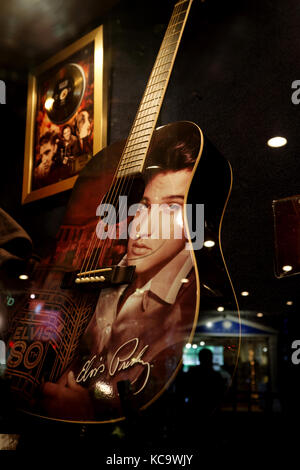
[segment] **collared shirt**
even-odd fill
[[[184,249],[153,277],[147,284],[130,295],[118,311],[118,305],[128,285],[123,285],[117,288],[111,288],[103,289],[99,297],[94,315],[85,333],[92,339],[91,351],[97,355],[105,349],[111,351],[120,344],[131,338],[147,338],[150,348],[157,350],[158,345],[153,343],[162,340],[162,336],[166,334],[162,347],[177,341],[179,332],[174,337],[174,330],[182,321],[182,311],[176,301],[179,290],[191,281],[187,277],[192,270],[193,265],[190,252]],[[126,256],[120,264],[126,266]],[[165,325],[165,332],[161,329]]]
[[[137,289],[126,298],[126,285],[115,288],[103,289],[99,297],[95,312],[83,336],[81,358],[73,368],[77,382],[89,388],[97,399],[95,403],[96,414],[108,413],[109,406],[120,407],[117,390],[118,382],[129,380],[133,390],[133,396],[139,407],[148,402],[165,387],[173,375],[181,360],[183,347],[189,338],[194,322],[196,313],[197,295],[194,270],[190,252],[184,249],[153,277],[143,288]]]

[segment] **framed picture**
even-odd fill
[[[100,26],[51,58],[37,68],[29,77],[23,182],[22,203],[27,203],[72,188],[80,171],[93,156],[106,145],[107,118],[106,101],[107,93],[103,62],[103,27]]]

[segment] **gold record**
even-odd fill
[[[85,75],[82,67],[74,63],[70,63],[61,68],[55,75],[47,92],[47,96],[45,104],[46,111],[49,118],[54,124],[63,124],[71,118],[77,110],[81,103],[85,90],[86,84]]]

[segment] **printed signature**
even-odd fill
[[[143,360],[143,356],[148,349],[149,345],[144,346],[140,351],[138,351],[139,345],[139,338],[132,338],[119,347],[113,355],[108,368],[108,372],[111,377],[117,376],[118,372],[124,371],[138,365],[143,365],[143,381],[141,387],[133,393],[136,395],[142,391],[147,385],[150,375],[150,363]],[[89,379],[97,377],[106,371],[106,367],[102,356],[100,356],[98,365],[95,367],[97,355],[95,355],[85,363],[78,375],[76,379],[77,383],[85,382]],[[138,378],[130,383],[134,384]],[[130,348],[128,353],[128,347]]]

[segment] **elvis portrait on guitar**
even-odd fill
[[[183,218],[184,197],[190,180],[197,153],[197,142],[178,141],[168,148],[166,142],[148,159],[151,163],[141,201],[141,210],[135,215],[140,217],[138,225],[131,224],[132,232],[128,236],[127,252],[119,264],[125,266],[135,266],[135,276],[132,284],[102,289],[93,315],[82,338],[77,358],[56,383],[45,382],[43,389],[43,406],[48,415],[58,418],[82,419],[113,418],[122,414],[118,388],[122,381],[129,381],[129,398],[135,406],[141,407],[154,398],[171,378],[181,358],[184,345],[188,340],[191,327],[194,321],[196,300],[196,282],[191,252],[187,247]],[[152,211],[154,206],[163,208],[158,227],[153,226]],[[167,232],[169,237],[162,237]],[[175,233],[181,234],[175,238]]]
[[[39,266],[34,281],[16,307],[8,340],[11,345],[6,374],[20,406],[40,416],[79,422],[103,422],[120,420],[125,417],[124,407],[142,411],[152,404],[171,384],[181,367],[184,347],[192,338],[197,324],[200,302],[200,279],[207,266],[208,282],[204,278],[209,295],[221,295],[219,290],[211,289],[212,260],[199,254],[203,242],[204,220],[189,220],[188,207],[205,206],[205,224],[216,233],[219,244],[218,260],[222,264],[221,289],[224,287],[223,273],[227,273],[220,240],[222,220],[232,186],[232,174],[230,165],[208,140],[197,125],[187,120],[155,127],[192,0],[185,0],[176,3],[152,72],[129,135],[125,141],[114,143],[103,149],[90,160],[80,173],[70,197],[55,249]],[[124,197],[128,198],[129,206],[138,205],[136,212],[123,214],[117,224],[103,223],[98,210],[102,204],[114,206],[119,216],[123,211],[117,201]],[[116,237],[100,239],[98,230],[102,223],[108,234],[116,224]],[[124,238],[123,225],[129,218],[130,224]],[[34,288],[34,300],[29,296]],[[160,216],[154,217],[158,207]]]

